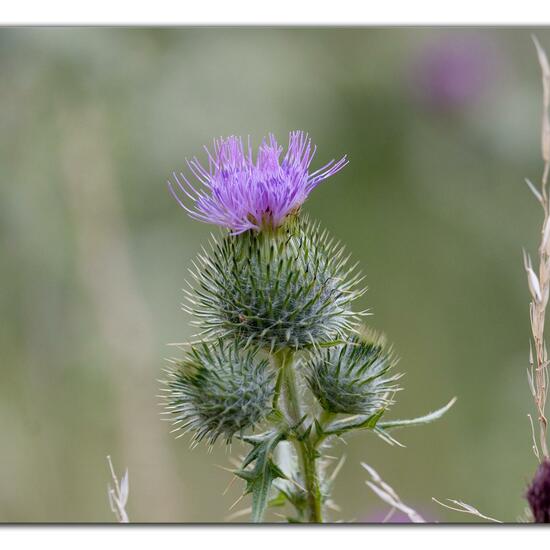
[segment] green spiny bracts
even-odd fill
[[[233,435],[242,433],[264,419],[271,411],[271,400],[274,389],[274,374],[270,371],[267,360],[258,360],[256,351],[249,348],[243,351],[237,342],[229,343],[218,341],[211,343],[202,343],[191,348],[185,360],[178,364],[178,368],[171,371],[166,386],[166,408],[176,426],[175,431],[182,431],[181,435],[193,430],[193,444],[197,443],[204,439],[211,445],[221,436],[229,443]]]
[[[193,274],[197,283],[193,292],[187,292],[190,305],[186,309],[198,318],[198,325],[207,337],[240,339],[272,350],[287,347],[297,349],[343,338],[355,326],[357,315],[351,311],[351,303],[365,291],[356,287],[362,279],[359,274],[354,274],[355,266],[349,267],[343,249],[315,224],[294,216],[283,226],[275,230],[258,232],[251,230],[238,235],[227,235],[219,242],[213,242],[211,254],[203,252]]]
[[[391,395],[399,389],[394,383],[399,379],[400,375],[387,376],[389,369],[396,364],[397,360],[390,349],[387,349],[383,338],[370,333],[363,336],[352,336],[347,343],[326,349],[316,349],[305,363],[305,371],[309,387],[325,411],[338,413],[370,415],[391,404]]]

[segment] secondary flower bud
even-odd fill
[[[166,408],[176,426],[175,430],[184,433],[194,431],[193,440],[196,444],[205,438],[212,445],[221,435],[228,443],[234,435],[252,427],[263,419],[271,410],[270,401],[274,390],[273,373],[269,370],[267,360],[257,360],[256,352],[250,349],[243,351],[239,349],[238,343],[229,344],[221,342],[210,344],[203,343],[192,348],[185,359],[171,372],[167,383]]]
[[[386,349],[383,339],[374,335],[363,337],[352,337],[348,343],[330,348],[316,350],[305,364],[306,377],[311,390],[325,410],[334,413],[370,415],[390,404],[391,394],[399,389],[394,383],[401,375],[386,376],[389,370],[397,361],[391,350]]]
[[[283,227],[271,232],[248,232],[238,235],[228,235],[220,242],[214,244],[212,253],[200,256],[194,275],[197,283],[194,294],[189,294],[188,311],[198,319],[196,323],[208,337],[223,338],[237,338],[271,349],[286,347],[298,348],[340,338],[354,325],[356,317],[349,305],[364,291],[354,289],[361,278],[357,275],[353,276],[341,248],[328,239],[327,234],[305,220],[291,219]]]

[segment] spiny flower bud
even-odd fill
[[[229,337],[242,339],[268,349],[287,347],[297,348],[340,338],[355,325],[356,315],[350,309],[350,303],[365,291],[354,288],[361,279],[358,274],[352,276],[355,266],[348,268],[343,249],[328,238],[327,234],[305,220],[292,218],[283,227],[271,232],[259,232],[249,231],[239,235],[227,235],[221,242],[212,244],[212,253],[199,256],[199,263],[193,274],[197,282],[195,294],[187,293],[190,304],[187,310],[198,318],[197,324],[208,337],[222,338]]]
[[[534,478],[527,492],[526,497],[532,512],[535,523],[550,523],[550,460],[546,457],[538,468]]]
[[[391,404],[390,395],[399,389],[394,383],[401,375],[385,376],[389,370],[397,361],[391,350],[386,349],[384,339],[371,333],[362,337],[354,336],[345,344],[324,349],[317,349],[305,363],[305,370],[309,387],[323,408],[328,412],[339,413],[369,415]]]
[[[271,410],[270,401],[274,390],[273,373],[268,369],[268,360],[258,360],[256,351],[251,349],[241,350],[237,342],[230,344],[219,341],[211,344],[202,343],[190,349],[185,360],[180,363],[177,369],[171,372],[167,383],[166,410],[171,416],[176,427],[175,431],[182,431],[182,435],[190,431],[194,431],[193,440],[195,444],[206,438],[211,446],[219,436],[223,436],[228,444],[234,434],[239,434],[261,421]]]

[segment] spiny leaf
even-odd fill
[[[411,419],[397,420],[392,420],[379,423],[378,427],[384,430],[392,429],[409,426],[416,426],[430,423],[440,418],[453,406],[457,399],[456,396],[443,407],[435,411],[429,413],[423,416]]]
[[[246,491],[252,493],[252,513],[251,518],[253,522],[257,523],[261,522],[268,504],[271,485],[274,479],[285,476],[280,469],[270,460],[269,460],[266,467],[261,475],[248,484]]]
[[[273,461],[271,457],[274,450],[278,444],[286,435],[286,431],[281,429],[267,432],[258,436],[248,437],[242,438],[254,446],[245,458],[241,469],[236,471],[235,474],[246,481],[245,494],[252,493],[252,522],[261,522],[266,509],[269,503],[269,494],[273,481],[278,478],[286,478],[284,474]],[[245,469],[253,463],[255,463],[251,469]]]
[[[346,432],[359,429],[366,429],[373,430],[377,425],[379,420],[385,412],[385,409],[381,409],[370,416],[357,416],[335,422],[324,428],[324,435],[341,435]]]

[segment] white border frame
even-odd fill
[[[156,0],[152,2],[141,2],[126,0],[98,0],[78,3],[67,0],[19,0],[15,2],[3,2],[0,18],[0,24],[18,25],[22,24],[61,25],[161,25],[165,26],[190,25],[374,25],[384,26],[405,25],[475,25],[538,26],[550,23],[550,3],[543,0],[522,0],[518,2],[505,2],[501,0],[462,0],[458,2],[443,2],[439,0],[383,0],[378,2],[371,0],[278,0],[274,2],[263,2],[256,0]]]

